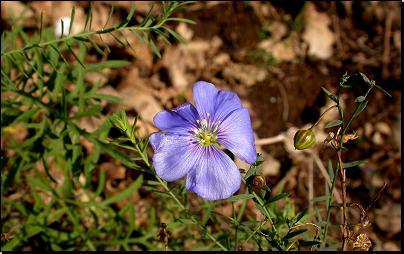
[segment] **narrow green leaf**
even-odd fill
[[[104,30],[107,25],[109,21],[113,14],[114,8],[113,4],[111,7],[110,13],[106,22],[103,28]]]
[[[107,101],[119,104],[123,104],[123,103],[122,99],[119,98],[111,95],[101,94],[94,94],[96,95],[86,96],[84,98],[102,99],[103,99]]]
[[[154,3],[146,16],[143,20],[138,26],[138,27],[142,27],[147,21],[154,7]]]
[[[127,47],[124,43],[111,33],[108,33],[118,42],[125,48]]]
[[[32,65],[30,61],[26,56],[24,53],[20,53],[26,61],[27,64],[30,65],[31,68],[34,69],[35,73],[43,80],[44,79],[43,77],[36,68]]]
[[[64,34],[64,22],[62,18],[61,21],[61,33],[60,38],[63,38]]]
[[[389,93],[379,86],[375,84],[373,86],[377,88],[385,94],[390,97],[392,97]]]
[[[13,90],[18,91],[18,89],[14,84],[3,71],[4,70],[1,70],[2,82],[5,80],[6,82],[7,80],[7,84],[13,89],[9,89],[11,90],[15,89]]]
[[[25,77],[26,78],[28,79],[29,78],[22,65],[21,66],[20,68],[20,63],[19,65],[11,55],[7,55],[15,65],[18,69]]]
[[[59,51],[58,49],[51,44],[48,45],[53,48],[59,55],[64,61],[67,65],[69,65],[67,61]]]
[[[327,221],[320,221],[314,224],[319,227],[323,227],[323,226],[327,225]]]
[[[367,101],[363,102],[363,103],[359,105],[354,114],[353,117],[355,117],[361,113],[366,107],[369,101]]]
[[[24,231],[24,238],[28,239],[40,233],[41,231],[42,233],[42,227],[39,227],[36,225],[29,224],[25,226]]]
[[[41,123],[38,123],[37,126],[38,130],[36,130],[36,132],[34,136],[30,138],[25,140],[22,144],[19,145],[19,148],[22,149],[33,144],[36,140],[42,137],[43,137],[44,130],[46,125],[47,125],[47,117],[44,117],[44,118]],[[26,128],[28,128],[27,126],[26,124]]]
[[[366,160],[362,160],[360,161],[356,161],[345,163],[343,163],[343,168],[346,168],[344,169],[357,166],[368,162]]]
[[[360,96],[356,98],[355,102],[359,103],[365,100],[366,98],[364,96]]]
[[[304,242],[299,242],[299,246],[302,247],[306,247],[320,244],[322,242],[316,241],[308,241]]]
[[[331,160],[329,160],[328,163],[328,170],[329,176],[331,180],[332,182],[334,178],[334,172]]]
[[[338,100],[330,93],[332,92],[329,92],[326,88],[322,87],[321,87],[323,91],[327,94],[327,96],[335,102],[338,103]]]
[[[17,125],[19,123],[24,122],[28,122],[32,117],[34,115],[41,109],[37,108],[31,108],[24,112],[16,118],[14,120],[12,124],[13,125]]]
[[[43,12],[44,12],[42,9],[41,14],[41,21],[40,28],[39,39],[38,44],[41,43],[42,39],[43,31]]]
[[[40,51],[41,51],[42,54],[40,55],[43,55],[47,60],[51,66],[53,70],[54,70],[59,74],[58,70],[56,69],[54,65],[53,65],[51,60],[44,51],[40,48],[36,49]],[[53,52],[52,50],[51,52]]]
[[[84,69],[86,68],[82,62],[79,58],[75,53],[74,51],[69,44],[65,41],[63,42],[68,46],[69,50],[75,58]]]
[[[160,185],[160,182],[151,180],[143,180],[143,183],[141,184],[156,185]],[[176,187],[178,187],[178,185],[173,186]],[[171,189],[170,191],[172,191]]]
[[[115,29],[118,29],[126,25],[127,23],[128,25],[129,20],[125,20],[120,23],[120,24],[115,27]]]
[[[196,25],[197,23],[191,20],[182,18],[168,18],[167,21],[175,21],[187,23],[191,24]]]
[[[92,200],[97,197],[101,195],[103,190],[104,190],[105,184],[105,170],[101,167],[99,171],[98,182],[98,184],[97,188],[94,193],[94,198]]]
[[[82,171],[81,169],[82,155],[82,147],[80,143],[77,143],[73,145],[72,152],[72,163],[71,172],[74,184],[78,184],[78,180],[80,175]]]
[[[136,3],[134,3],[131,8],[130,13],[129,11],[127,18],[125,19],[129,22],[132,18],[136,7]]]
[[[359,73],[362,77],[365,83],[369,84],[367,85],[372,85],[372,84],[368,77],[363,73]]]
[[[104,108],[100,105],[95,105],[91,107],[80,112],[79,112],[75,115],[69,118],[72,119],[78,119],[84,117],[91,116],[98,117],[98,115],[103,109]]]
[[[186,45],[186,43],[177,33],[170,29],[166,27],[161,27],[165,29],[179,41],[183,44]]]
[[[22,161],[22,157],[18,157],[15,162],[16,163],[12,163],[11,167],[8,171],[8,174],[5,176],[3,172],[5,171],[2,171],[1,188],[1,194],[3,194],[6,189],[12,184],[16,174],[17,174],[18,170],[22,168],[24,164]],[[4,158],[2,156],[1,160],[2,162]]]
[[[324,128],[329,128],[341,125],[343,122],[341,120],[337,119],[338,120],[333,120],[333,121],[327,124],[326,124]]]
[[[110,48],[106,45],[102,38],[101,34],[99,34],[99,36],[104,46],[107,50],[110,54],[111,52]]]
[[[264,161],[262,159],[262,154],[260,153],[257,154],[257,159],[255,163],[251,165],[248,171],[245,176],[245,179],[247,179],[258,171],[261,165]]]
[[[264,206],[266,206],[281,199],[285,198],[291,195],[291,192],[287,192],[289,193],[282,193],[268,200],[264,203]]]
[[[307,229],[301,229],[293,231],[292,231],[288,233],[287,232],[287,236],[286,234],[283,239],[285,240],[286,239],[290,239],[307,231]]]
[[[43,190],[48,191],[52,193],[53,189],[52,188],[49,184],[46,184],[37,179],[30,175],[27,175],[26,178],[30,184],[31,189],[33,190],[37,187],[41,190]]]
[[[292,222],[293,220],[293,225],[294,225],[302,219],[308,210],[308,208],[305,209],[301,212],[294,218],[293,218]]]
[[[152,31],[156,33],[161,36],[164,41],[169,45],[170,45],[172,44],[168,41],[167,37],[168,39],[168,35],[165,34],[161,31],[157,29],[154,29],[150,28],[151,30]]]
[[[324,201],[329,199],[329,196],[321,196],[319,197],[314,198],[310,200],[308,201],[310,202],[317,202]]]
[[[73,25],[74,20],[75,16],[75,8],[73,5],[72,10],[70,23],[69,25],[69,29],[68,36],[70,36],[72,27]]]
[[[129,223],[126,236],[125,235],[125,239],[129,239],[131,237],[133,230],[134,232],[135,222],[135,213],[134,204],[132,200],[130,200],[128,205],[129,207]],[[133,250],[128,247],[127,249],[129,250]]]
[[[100,49],[96,43],[88,37],[86,37],[89,41],[90,43],[97,52],[104,57],[106,57],[105,53]]]
[[[145,42],[141,36],[134,31],[132,30],[130,30],[142,43],[144,46],[147,46],[146,42]]]
[[[243,194],[239,195],[233,196],[227,199],[226,201],[229,202],[234,202],[242,200],[250,199],[254,197],[254,195],[252,194]]]
[[[152,192],[165,197],[171,197],[171,195],[167,193],[163,192],[148,186],[143,186],[144,189],[148,191]]]
[[[204,226],[205,226],[210,217],[211,213],[215,206],[215,202],[211,202],[210,205],[206,211],[204,216],[201,222],[201,225]]]
[[[100,72],[104,69],[108,68],[112,69],[126,66],[132,63],[128,61],[118,60],[110,60],[108,61],[107,61],[95,64],[89,64],[86,66],[86,70],[84,70],[84,73],[99,72]]]
[[[332,207],[343,207],[343,203],[335,203],[330,206]],[[355,203],[346,203],[346,207],[349,207]]]
[[[154,43],[150,37],[144,32],[143,33],[144,35],[149,42],[150,45],[154,51],[156,55],[160,58],[161,58],[161,55],[159,51]]]
[[[175,220],[178,221],[184,224],[197,224],[193,221],[188,219],[182,219],[180,218]]]
[[[91,31],[92,13],[92,2],[90,2],[90,5],[86,19],[85,24],[83,31],[84,32],[86,31],[87,25],[89,21],[90,21],[89,31]],[[91,22],[90,20],[91,19]]]

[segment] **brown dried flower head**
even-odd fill
[[[367,235],[362,233],[363,234],[358,235],[356,240],[354,241],[353,246],[353,250],[356,251],[368,251],[371,246],[372,246],[371,242],[368,237]]]

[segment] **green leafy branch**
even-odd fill
[[[342,163],[342,151],[349,150],[344,147],[344,143],[357,137],[355,133],[348,135],[346,133],[348,127],[354,118],[360,114],[366,107],[369,101],[366,99],[370,91],[374,88],[381,90],[385,94],[390,97],[392,96],[379,86],[376,85],[374,80],[370,80],[364,73],[359,73],[363,80],[359,81],[354,80],[350,77],[357,75],[345,73],[339,82],[338,96],[336,97],[324,87],[321,87],[328,97],[336,103],[333,107],[337,107],[339,112],[340,118],[329,123],[324,127],[327,128],[340,126],[336,134],[332,133],[333,140],[332,145],[335,149],[337,153],[338,159],[336,163],[336,169],[335,174],[330,161],[329,166],[330,178],[333,179],[331,190],[331,194],[326,198],[327,214],[327,222],[324,226],[324,241],[320,249],[324,249],[326,241],[326,236],[328,228],[328,223],[330,215],[330,209],[336,181],[336,177],[339,170],[341,176],[343,208],[343,225],[341,225],[342,233],[342,245],[341,243],[342,250],[345,250],[349,240],[352,236],[352,232],[348,229],[347,216],[346,189],[345,183],[346,179],[346,168],[357,166],[367,162],[363,160],[346,163]],[[343,110],[340,104],[341,88],[353,88],[362,84],[366,84],[368,88],[364,95],[356,98],[355,101],[358,104],[354,112],[350,117],[346,124],[344,124],[344,117]]]
[[[112,6],[109,17],[104,25],[103,29],[96,31],[91,31],[93,14],[91,2],[83,31],[76,35],[70,36],[71,29],[74,23],[75,13],[75,9],[73,6],[69,28],[68,36],[63,38],[64,23],[61,19],[62,34],[59,39],[50,40],[42,43],[43,35],[43,12],[41,15],[41,22],[38,40],[36,42],[30,40],[24,48],[16,49],[13,42],[13,49],[6,52],[7,44],[10,41],[6,41],[3,32],[1,39],[1,56],[10,58],[16,64],[14,57],[19,54],[29,64],[31,63],[24,52],[32,49],[39,49],[48,46],[55,50],[62,59],[67,62],[57,47],[58,43],[65,43],[69,50],[80,65],[86,68],[82,61],[75,53],[72,48],[70,41],[85,43],[90,43],[93,47],[100,55],[105,56],[105,54],[89,36],[98,35],[104,46],[110,52],[112,52],[102,38],[102,35],[109,34],[119,43],[125,48],[130,47],[135,53],[135,51],[129,43],[124,31],[130,31],[141,41],[143,45],[147,46],[145,41],[136,31],[140,31],[149,43],[157,56],[161,59],[161,55],[155,44],[149,35],[144,31],[152,31],[162,38],[165,42],[171,45],[168,39],[170,34],[183,44],[187,43],[175,32],[163,25],[167,22],[172,21],[183,22],[191,24],[197,24],[191,20],[180,18],[171,18],[170,16],[175,12],[185,9],[185,6],[195,2],[191,1],[180,3],[174,1],[168,3],[168,7],[163,1],[163,13],[150,17],[154,4],[144,19],[139,25],[131,27],[127,27],[133,16],[137,4],[134,4],[128,14],[127,18],[121,22],[116,24],[110,28],[106,28],[115,8]],[[127,43],[123,42],[111,32],[120,32]],[[50,57],[45,55],[46,59]],[[168,34],[164,33],[164,29]],[[88,25],[88,31],[86,31]],[[41,76],[40,73],[36,72]]]

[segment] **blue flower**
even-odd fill
[[[151,133],[150,142],[155,152],[153,162],[156,173],[160,178],[168,182],[174,181],[186,176],[186,189],[196,193],[203,198],[210,200],[226,199],[239,190],[241,183],[241,175],[238,168],[228,155],[220,149],[220,145],[224,146],[240,159],[249,164],[255,163],[257,156],[254,144],[254,138],[248,109],[242,107],[241,101],[235,93],[223,90],[219,91],[210,83],[199,81],[193,86],[193,91],[196,108],[191,103],[185,103],[173,109],[159,112],[153,119],[156,127],[168,133]]]

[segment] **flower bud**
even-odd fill
[[[311,147],[315,142],[315,136],[313,132],[309,129],[310,130],[300,130],[295,133],[294,138],[294,145],[295,149],[299,150],[303,150]]]

